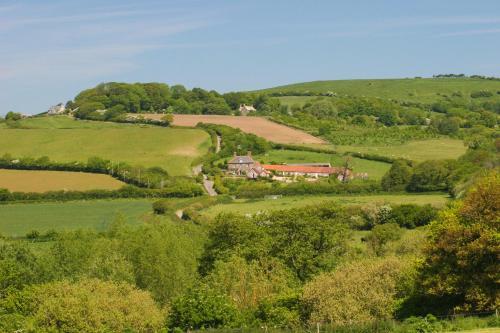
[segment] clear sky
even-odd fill
[[[500,0],[376,0],[357,1],[315,0],[251,0],[246,1],[146,0],[136,1],[126,0],[102,1],[0,0],[0,115],[12,110],[25,113],[44,112],[51,105],[71,99],[81,90],[105,81],[147,82],[156,81],[222,91],[248,90],[304,81],[335,79],[429,76],[440,73],[462,73],[500,76]]]

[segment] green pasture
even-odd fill
[[[348,158],[348,163],[354,172],[364,172],[368,173],[370,179],[379,179],[390,169],[391,165],[387,163],[351,157],[343,156],[336,154],[319,153],[315,152],[287,150],[271,150],[264,154],[255,156],[255,159],[264,163],[275,163],[279,164],[284,163],[290,164],[299,163],[325,163],[329,162],[333,166],[344,166],[347,158]]]
[[[261,199],[257,200],[237,199],[233,203],[225,204],[220,204],[212,206],[203,211],[203,214],[213,217],[221,213],[230,213],[253,214],[262,211],[285,209],[295,208],[325,202],[330,202],[345,205],[358,205],[374,203],[405,204],[430,204],[437,207],[442,207],[450,200],[447,194],[418,194],[414,195],[406,194],[396,194],[392,195],[388,194],[372,195],[348,196],[343,195],[297,196],[282,197],[277,199]]]
[[[419,140],[411,141],[403,144],[399,144],[383,146],[339,145],[333,148],[339,152],[358,152],[368,154],[373,154],[395,158],[403,158],[416,161],[448,159],[456,159],[465,153],[467,148],[461,140],[446,138],[438,138],[440,139]]]
[[[79,121],[64,117],[55,117],[53,121],[49,116],[23,120],[20,125],[28,128],[0,128],[0,155],[8,153],[15,157],[35,157],[48,156],[51,160],[63,162],[72,161],[86,161],[89,157],[96,156],[118,162],[126,162],[132,165],[141,165],[147,167],[159,166],[164,168],[172,175],[190,175],[193,160],[206,153],[211,144],[209,136],[206,132],[196,129],[167,128],[152,126]]]
[[[464,98],[470,99],[470,93],[474,91],[485,90],[495,93],[500,90],[500,81],[465,78],[426,78],[422,79],[370,79],[348,80],[317,81],[292,84],[265,89],[258,91],[267,93],[280,92],[319,92],[323,93],[330,92],[343,95],[374,97],[389,99],[404,100],[418,102],[429,103],[441,100],[447,96],[451,96],[455,92],[461,92]],[[303,103],[303,99],[298,99],[297,104]],[[494,99],[500,99],[500,95],[496,94]]]
[[[124,126],[136,126],[132,124],[122,124],[110,122],[106,122],[82,120],[73,118],[73,117],[63,115],[61,116],[40,116],[22,119],[13,123],[7,124],[6,123],[0,124],[0,128],[11,128],[34,129],[64,129],[87,128],[97,129],[98,128],[120,128]]]
[[[137,200],[132,200],[125,199],[121,200],[103,200],[44,203],[21,203],[0,205],[0,235],[9,236],[24,236],[29,232],[35,230],[43,233],[49,230],[61,231],[66,230],[84,229],[105,230],[108,225],[119,215],[123,216],[128,223],[133,224],[143,223],[144,217],[152,212],[152,201],[143,199]]]

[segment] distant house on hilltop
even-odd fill
[[[47,114],[48,115],[59,115],[64,113],[66,109],[63,103],[59,103],[59,104],[52,106],[48,109]]]
[[[251,105],[241,104],[239,108],[241,115],[245,116],[252,112],[255,112],[256,110],[253,105]]]

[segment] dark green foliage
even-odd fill
[[[219,215],[209,233],[209,240],[206,246],[201,262],[200,270],[204,275],[210,271],[217,260],[225,260],[232,254],[237,254],[249,261],[268,256],[279,259],[301,280],[305,280],[320,271],[333,267],[338,257],[345,251],[346,219],[340,207],[324,205],[313,206],[300,209],[279,211],[248,218],[238,215]]]
[[[471,98],[477,98],[488,97],[492,97],[493,95],[493,93],[489,91],[483,90],[479,91],[475,91],[470,94]]]
[[[404,204],[398,206],[392,207],[390,218],[390,222],[396,223],[401,227],[412,229],[416,227],[422,226],[426,225],[436,218],[438,210],[430,205],[429,204],[425,205]]]
[[[162,113],[193,114],[215,114],[228,115],[238,108],[240,104],[255,104],[256,108],[265,112],[271,112],[279,109],[279,101],[271,99],[264,95],[255,95],[244,93],[230,93],[222,95],[214,91],[209,91],[199,88],[188,90],[183,85],[175,85],[171,87],[162,83],[136,83],[132,84],[124,83],[111,82],[100,84],[93,88],[82,91],[75,97],[74,102],[66,104],[75,111],[77,117],[84,119],[126,121],[126,113]]]
[[[406,161],[400,160],[396,160],[392,165],[390,169],[383,177],[381,181],[382,188],[387,191],[401,191],[405,189],[407,185],[410,181],[412,174],[412,169]]]
[[[389,242],[398,240],[401,236],[403,231],[401,229],[397,224],[393,223],[384,224],[376,225],[365,239],[368,243],[369,246],[374,253],[379,256],[383,255],[385,251],[385,245]]]
[[[275,183],[273,184],[262,182],[247,183],[237,187],[234,193],[237,197],[246,198],[260,198],[266,195],[300,195],[323,194],[362,194],[377,193],[383,191],[379,183],[375,181],[366,181],[358,182],[354,181],[347,183],[343,183],[333,182],[335,183],[323,182],[314,183],[306,182],[300,182],[283,185]]]
[[[169,317],[169,327],[173,329],[178,328],[185,330],[200,329],[238,327],[238,313],[235,307],[227,297],[205,287],[193,288],[184,295],[174,300],[171,309],[171,314]]]
[[[164,200],[157,200],[159,201],[155,201],[152,206],[155,214],[165,215],[166,214],[173,211],[173,205],[170,201]]]
[[[289,294],[281,295],[265,300],[260,304],[256,314],[256,318],[270,326],[279,327],[295,328],[300,326],[301,322],[302,309],[303,305],[301,303],[300,294]]]
[[[13,112],[14,111],[9,111],[5,116],[5,120],[10,121],[16,121],[21,119],[22,117],[23,116],[19,113]]]
[[[437,120],[433,122],[433,126],[437,128],[438,132],[445,135],[453,135],[458,133],[460,126],[460,119],[456,117],[446,117]]]
[[[448,178],[454,163],[447,161],[425,161],[415,166],[411,179],[407,187],[408,190],[412,192],[439,191],[446,191],[449,187]]]
[[[223,125],[205,124],[199,124],[198,126],[210,132],[214,132],[222,137],[221,150],[218,155],[219,158],[232,156],[235,153],[242,155],[246,155],[249,151],[256,155],[264,153],[272,148],[271,143],[262,138],[252,134],[245,133],[238,129]]]

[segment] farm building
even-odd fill
[[[262,167],[259,162],[255,161],[252,157],[250,150],[246,156],[237,156],[235,153],[232,159],[228,163],[228,173],[233,175],[242,176],[247,176],[247,178],[254,179],[261,177],[265,177],[269,176],[269,172]]]
[[[249,171],[256,165],[256,161],[253,160],[252,156],[250,151],[249,151],[246,156],[238,156],[235,152],[233,158],[229,161],[228,162],[228,172],[234,175],[245,175]]]
[[[270,172],[274,172],[279,175],[284,176],[293,176],[291,177],[300,176],[311,177],[315,178],[322,177],[328,177],[331,175],[336,175],[339,180],[351,179],[353,175],[351,170],[343,167],[335,167],[307,165],[263,165],[262,167],[266,170]]]
[[[252,112],[255,112],[256,110],[253,105],[240,104],[239,110],[241,113],[241,115],[245,116]]]
[[[52,106],[51,106],[47,112],[47,115],[59,115],[64,113],[65,111],[65,107],[63,103],[59,103],[59,104]]]

